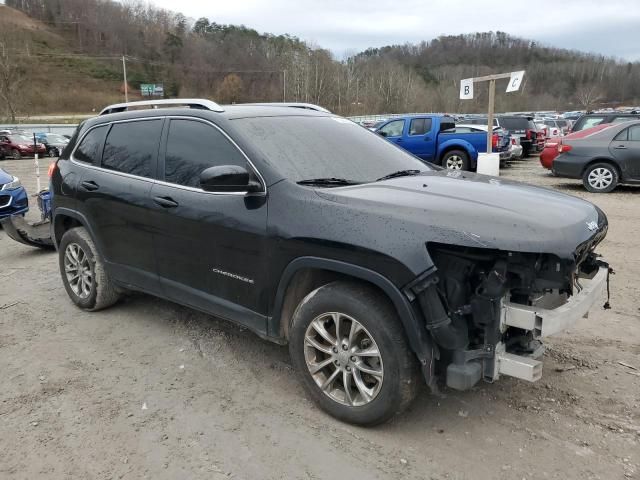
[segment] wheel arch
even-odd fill
[[[604,163],[609,164],[615,168],[618,174],[619,180],[623,180],[623,172],[619,165],[617,161],[610,157],[600,156],[602,157],[597,157],[588,161],[584,166],[581,173],[582,177],[588,169],[595,164],[600,163]]]
[[[438,164],[442,165],[445,155],[450,152],[454,150],[459,150],[465,153],[468,157],[470,165],[470,168],[475,168],[477,160],[478,153],[475,147],[469,142],[465,140],[458,139],[446,141],[440,146],[440,150],[437,160]]]
[[[72,228],[79,227],[84,227],[94,241],[99,252],[101,253],[101,249],[99,243],[94,235],[89,223],[85,217],[80,213],[76,211],[64,208],[59,208],[54,211],[52,223],[52,238],[56,247],[58,247],[65,232]]]
[[[433,356],[433,345],[420,316],[414,309],[408,299],[389,279],[377,272],[360,266],[336,260],[314,257],[299,257],[288,264],[281,277],[277,288],[274,305],[269,321],[269,334],[287,341],[290,322],[294,312],[301,300],[312,291],[325,284],[340,279],[361,281],[374,287],[387,297],[395,309],[405,332],[411,348],[424,366]]]

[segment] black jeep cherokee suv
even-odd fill
[[[416,393],[419,377],[434,389],[441,378],[450,388],[468,389],[481,379],[490,382],[505,374],[535,382],[541,376],[542,337],[558,332],[585,315],[604,290],[609,269],[593,252],[608,230],[605,214],[586,201],[544,189],[465,172],[448,171],[426,164],[357,124],[326,112],[275,106],[220,106],[207,100],[177,100],[114,105],[80,126],[52,172],[53,210],[52,225],[63,283],[73,303],[90,312],[111,306],[126,289],[142,291],[242,324],[267,340],[289,344],[292,361],[311,397],[325,410],[344,421],[366,425],[382,422],[407,406]],[[170,108],[138,109],[149,104]]]

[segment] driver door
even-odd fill
[[[251,169],[246,157],[219,128],[208,122],[198,119],[172,118],[164,134],[157,181],[151,189],[153,238],[157,261],[157,268],[164,294],[170,299],[243,324],[254,330],[266,333],[266,305],[261,294],[265,287],[265,242],[267,218],[266,196],[252,196],[240,193],[213,193],[202,190],[199,181],[201,172],[213,166],[236,165]]]
[[[377,132],[383,136],[388,140],[393,143],[403,146],[403,135],[405,124],[405,120],[401,119],[393,120],[387,123],[380,128]]]

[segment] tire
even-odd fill
[[[469,158],[466,152],[459,150],[452,150],[444,154],[442,161],[442,167],[453,170],[469,170]]]
[[[51,148],[47,150],[47,153],[50,158],[53,158],[57,156],[57,150],[55,148]]]
[[[289,347],[292,362],[298,373],[307,392],[320,408],[340,420],[357,425],[370,426],[382,423],[404,410],[416,396],[418,389],[419,372],[417,359],[409,349],[405,334],[395,310],[387,299],[376,290],[364,284],[354,282],[338,281],[318,288],[305,297],[294,313],[290,330]],[[335,378],[324,390],[320,385],[330,380],[335,374]],[[341,333],[336,336],[336,322],[340,325]],[[325,365],[312,374],[312,367]],[[361,355],[365,350],[372,355]]]
[[[13,149],[12,152],[12,156],[14,160],[19,160],[23,157],[22,156],[19,150],[15,149]]]
[[[64,286],[71,300],[79,307],[88,311],[97,311],[108,307],[117,302],[120,296],[120,291],[111,280],[105,269],[103,260],[99,254],[92,239],[84,227],[77,227],[69,230],[63,235],[59,248],[59,267]],[[80,267],[84,272],[76,284],[72,283],[73,271],[77,272]],[[87,280],[84,284],[82,278]]]
[[[602,162],[588,166],[583,175],[583,184],[586,190],[593,193],[607,193],[613,191],[617,186],[619,179],[618,171],[612,164]]]

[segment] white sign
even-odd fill
[[[519,90],[525,71],[519,71],[515,72],[511,72],[509,82],[506,91],[506,93],[517,91]]]
[[[473,78],[466,79],[462,79],[460,85],[460,99],[473,99]]]

